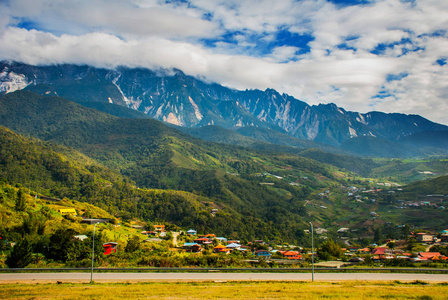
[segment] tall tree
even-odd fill
[[[15,210],[18,211],[25,211],[26,207],[26,200],[25,193],[23,190],[23,188],[20,188],[17,194],[17,196],[15,202]]]
[[[332,240],[327,240],[322,243],[320,249],[316,252],[318,252],[319,257],[329,258],[333,259],[334,258],[339,258],[342,256],[343,252],[340,245],[336,243]]]
[[[32,262],[32,246],[28,240],[27,239],[23,239],[23,240],[17,243],[13,248],[13,249],[8,256],[6,260],[6,264],[11,268],[24,268]]]

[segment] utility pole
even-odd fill
[[[312,222],[309,222],[309,223],[311,226],[312,242],[312,247],[311,251],[312,259],[312,282],[314,282],[314,241],[313,226]]]
[[[94,261],[94,255],[95,239],[95,230],[96,226],[98,223],[99,222],[95,223],[93,232],[92,247],[92,257],[91,272],[91,276],[90,283],[93,283],[93,277]]]

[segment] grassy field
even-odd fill
[[[407,299],[447,299],[448,291],[448,284],[430,284],[419,281],[409,283],[395,282],[379,282],[351,281],[349,282],[333,282],[329,283],[321,282],[217,282],[159,283],[155,282],[145,283],[95,283],[91,284],[73,283],[51,284],[2,284],[0,290],[0,299],[7,299],[297,299]]]

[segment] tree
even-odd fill
[[[380,243],[383,239],[383,237],[381,228],[378,228],[374,230],[374,242],[376,243]]]
[[[27,239],[23,239],[23,240],[16,244],[13,248],[13,249],[8,256],[6,260],[6,264],[7,264],[9,268],[24,268],[32,262],[32,247],[30,243]]]
[[[139,249],[140,245],[141,242],[139,237],[136,235],[135,235],[130,239],[129,239],[125,249],[125,253],[126,252],[132,253]]]
[[[328,260],[331,258],[339,258],[341,257],[343,253],[340,245],[331,240],[332,239],[325,241],[321,244],[320,248],[317,252],[319,257],[324,258],[326,258],[323,260]]]
[[[396,243],[394,242],[389,242],[388,241],[387,246],[389,249],[394,249],[396,245]]]
[[[15,200],[15,210],[18,211],[25,211],[26,207],[26,202],[25,193],[22,188],[20,188],[17,194],[17,196]]]
[[[50,237],[50,241],[49,245],[50,249],[49,254],[50,258],[62,261],[66,261],[69,256],[68,254],[74,242],[74,236],[78,233],[72,229],[59,229]]]

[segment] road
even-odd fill
[[[199,273],[174,273],[93,273],[93,280],[96,282],[133,282],[156,281],[176,282],[177,281],[214,281],[218,282],[229,281],[311,281],[311,273],[221,273],[217,272]],[[418,280],[428,282],[448,282],[448,274],[438,274],[372,273],[315,273],[314,277],[316,281],[345,281],[356,280],[379,281],[392,281],[396,280],[404,282],[414,281]],[[0,273],[0,284],[20,282],[25,283],[66,282],[89,282],[91,273]]]

